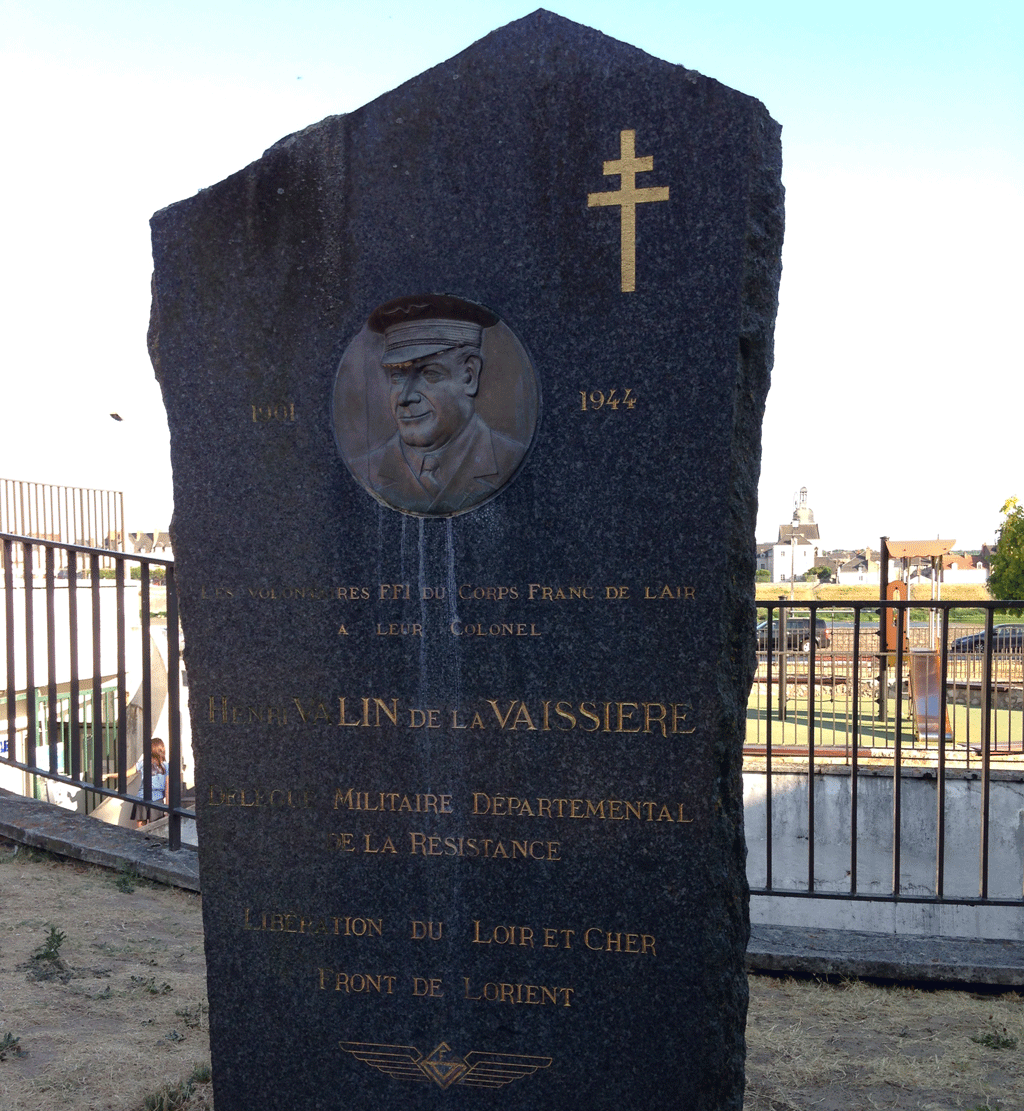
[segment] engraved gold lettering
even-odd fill
[[[383,974],[347,973],[328,968],[318,968],[318,980],[320,990],[332,990],[349,994],[373,993],[391,995],[397,978],[395,975]]]
[[[593,704],[589,703],[580,703],[579,708],[580,715],[593,723],[593,727],[581,726],[585,731],[591,732],[600,728],[600,718],[594,711]]]
[[[484,930],[484,936],[481,935],[481,924],[479,920],[474,920],[474,927],[472,943],[488,945],[492,944],[503,946],[534,947],[534,931],[531,927],[525,926],[500,924]]]
[[[413,940],[441,940],[443,932],[443,922],[430,920],[425,921],[419,920],[411,920],[412,932],[411,936]]]
[[[633,387],[625,387],[621,398],[618,393],[619,387],[611,387],[607,392],[603,390],[580,390],[580,411],[598,411],[602,409],[617,411],[621,404],[625,412],[634,409],[638,399],[633,391]]]
[[[449,627],[450,633],[455,636],[495,637],[499,636],[535,637],[544,635],[537,629],[536,623],[516,623],[506,622],[487,625],[464,623],[460,621],[453,621]]]
[[[687,824],[693,821],[693,817],[685,817],[684,803],[670,803],[653,800],[570,798],[526,797],[494,795],[474,790],[471,794],[471,814],[505,818],[532,818],[622,821],[666,822]]]
[[[527,587],[527,601],[564,601],[595,600],[594,588],[588,585],[580,584],[571,584],[567,587],[559,585],[555,586],[549,586],[537,583],[529,583]]]
[[[560,841],[529,840],[505,842],[497,839],[454,835],[446,837],[411,830],[409,834],[409,852],[413,855],[428,857],[458,857],[509,860],[521,859],[531,860],[562,861]]]
[[[492,601],[519,600],[519,589],[514,586],[481,586],[469,584],[459,586],[458,597],[462,600],[483,600]]]
[[[675,600],[686,601],[695,600],[695,588],[691,586],[679,586],[664,585],[657,587],[644,586],[644,600]]]
[[[268,423],[274,421],[281,423],[294,423],[296,419],[294,402],[285,401],[269,404],[251,404],[252,422],[257,423]]]
[[[208,588],[205,586],[200,587],[200,598],[206,600],[218,600],[226,598],[233,598],[234,592],[231,588],[219,587]]]
[[[612,699],[577,701],[566,698],[548,698],[530,702],[517,698],[485,698],[479,706],[433,707],[402,706],[398,698],[337,696],[337,722],[332,715],[330,699],[292,697],[287,705],[272,705],[256,700],[233,704],[226,696],[207,696],[205,711],[207,721],[216,724],[276,726],[288,725],[290,717],[306,725],[352,728],[387,728],[477,730],[495,729],[503,731],[566,732],[577,730],[589,733],[645,734],[666,738],[696,733],[693,702],[685,701],[648,702],[635,699]],[[505,622],[489,627],[479,626],[485,635],[540,635],[535,624]]]
[[[511,730],[515,730],[521,722],[529,730],[536,731],[537,727],[533,722],[527,709],[525,702],[520,702],[518,711],[515,719],[510,727]]]
[[[656,941],[653,935],[642,933],[614,931],[606,931],[596,926],[584,930],[584,944],[587,949],[598,952],[633,955],[647,955],[656,956]]]
[[[389,836],[385,836],[383,840],[378,847],[374,840],[374,834],[364,834],[364,845],[363,852],[369,854],[375,854],[384,853],[397,854],[397,850],[392,840]]]
[[[663,737],[667,736],[666,713],[666,709],[661,703],[644,703],[645,721],[644,732],[647,733],[653,732],[652,725],[660,725],[661,733]]]
[[[696,726],[684,727],[687,721],[687,714],[693,707],[688,703],[674,703],[672,706],[672,734],[693,734],[696,730]]]
[[[503,716],[499,708],[496,700],[487,700],[493,711],[498,721],[500,729],[505,729],[508,721],[517,704],[516,699],[511,702],[508,709]]]
[[[382,937],[383,919],[333,915],[306,915],[291,911],[262,911],[258,913],[245,906],[243,913],[242,929],[246,931],[263,932],[290,933],[312,936],[332,934],[336,936],[367,937]]]
[[[259,786],[237,787],[226,788],[218,784],[212,784],[207,791],[207,804],[211,806],[236,806],[241,808],[282,807],[294,809],[309,808],[312,804],[311,792],[307,789],[277,788],[271,789]]]
[[[464,999],[470,1001],[491,1002],[517,1004],[570,1006],[575,989],[568,987],[563,987],[504,982],[488,982],[483,984],[481,988],[474,989],[469,977],[464,977]]]
[[[441,711],[438,709],[426,709],[410,708],[409,712],[410,716],[409,725],[410,728],[426,728],[430,729],[441,728],[442,725],[440,717]]]
[[[413,989],[412,994],[417,997],[443,997],[442,984],[442,978],[429,978],[413,977]]]

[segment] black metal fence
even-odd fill
[[[746,807],[753,894],[1024,906],[1024,847],[1015,828],[1024,796],[1024,623],[996,613],[1024,606],[1024,601],[966,603],[983,617],[970,623],[956,620],[965,602],[864,601],[839,609],[827,604],[771,603],[758,630],[758,664],[748,706],[744,770],[748,783],[763,774],[763,793]],[[864,882],[864,854],[872,854],[871,882]],[[879,867],[880,845],[888,859]]]
[[[190,742],[183,752],[181,644],[173,562],[0,532],[4,601],[3,637],[0,652],[6,678],[0,700],[0,784],[22,794],[60,798],[61,804],[111,820],[120,816],[121,803],[138,803],[152,814],[166,815],[169,847],[180,849],[182,819],[194,819],[194,811],[185,807],[183,765],[191,762]],[[164,730],[168,774],[164,798],[154,798],[152,744],[155,726]]]

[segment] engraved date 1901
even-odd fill
[[[620,388],[614,387],[606,391],[602,390],[579,391],[582,411],[597,411],[603,409],[617,410],[621,408],[625,410],[632,410],[638,401],[631,387],[627,387],[620,395]]]

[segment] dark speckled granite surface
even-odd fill
[[[533,13],[348,116],[331,117],[274,145],[256,164],[154,217],[155,291],[151,349],[169,414],[175,481],[174,535],[195,746],[217,1110],[465,1107],[740,1109],[746,989],[742,960],[748,929],[739,763],[753,648],[753,532],[762,410],[770,372],[782,233],[779,129],[758,101],[546,12]],[[339,365],[376,307],[399,296],[441,292],[489,307],[520,344],[540,390],[536,422],[520,469],[481,505],[453,517],[409,516],[375,500],[342,459],[335,439],[334,392]],[[620,288],[620,208],[586,202],[625,183],[602,167],[620,158],[623,131],[634,131],[638,188],[669,189],[668,199],[636,205],[636,290]],[[364,382],[368,452],[391,422],[372,349],[349,379]],[[509,373],[491,347],[476,404],[487,415]],[[343,393],[341,418],[365,402]]]

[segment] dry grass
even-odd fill
[[[835,984],[816,981],[752,977],[749,1021],[746,1111],[850,1111],[854,1109],[891,1108],[903,1111],[943,1111],[960,1108],[1017,1111],[1024,1107],[1024,1002],[1018,994],[976,995],[967,992],[878,986],[856,981]]]
[[[0,1062],[0,1107],[5,1111],[143,1111],[145,1098],[163,1087],[189,1077],[195,1064],[210,1060],[205,1013],[205,974],[199,896],[139,881],[132,891],[119,890],[116,872],[59,859],[0,841],[0,1043],[8,1033],[18,1046]],[[52,938],[65,934],[54,959],[35,957]]]

